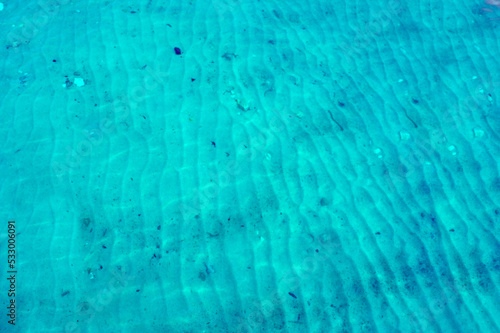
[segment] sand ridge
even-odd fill
[[[461,2],[268,2],[234,1],[138,2],[59,0],[26,4],[5,1],[0,25],[4,47],[0,48],[2,132],[1,157],[4,218],[19,222],[20,267],[19,326],[26,332],[130,332],[492,332],[500,330],[497,301],[500,272],[498,268],[500,194],[497,91],[498,22],[491,20],[500,10],[489,4]],[[1,324],[2,331],[15,331]]]

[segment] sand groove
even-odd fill
[[[0,51],[0,109],[3,113],[1,168],[5,220],[19,221],[19,279],[18,316],[23,332],[174,332],[500,332],[498,307],[500,275],[499,248],[500,177],[498,168],[500,118],[497,105],[498,39],[497,7],[478,2],[366,2],[242,1],[231,0],[168,2],[70,1],[56,0],[49,4],[5,3],[0,24],[4,43]],[[12,331],[2,323],[0,331]]]

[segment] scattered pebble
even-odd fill
[[[407,131],[401,131],[399,132],[400,138],[401,141],[405,141],[409,140],[411,136],[410,135]]]
[[[176,55],[180,55],[182,53],[180,48],[176,47],[175,46],[174,51]]]
[[[484,135],[484,131],[479,128],[478,129],[477,127],[473,129],[474,137],[479,138],[479,137],[483,137]]]
[[[75,78],[74,80],[74,84],[78,87],[83,87],[85,84],[84,80],[82,79],[84,78]]]

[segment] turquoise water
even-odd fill
[[[493,332],[500,332],[499,159],[500,110],[498,105],[500,6],[495,0],[460,2],[390,0],[373,2],[317,1],[84,1],[55,0],[34,2],[4,1],[0,8],[0,111],[2,115],[0,150],[3,263],[0,297],[3,310],[0,332]]]

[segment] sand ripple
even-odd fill
[[[500,118],[497,101],[498,45],[497,7],[479,2],[390,2],[386,3],[222,0],[174,2],[73,2],[57,0],[50,4],[5,4],[1,26],[4,38],[0,66],[2,72],[0,106],[4,115],[2,143],[3,196],[9,218],[19,222],[20,273],[19,320],[24,332],[119,332],[500,332],[498,303],[500,278],[499,251],[500,176],[498,171]]]

